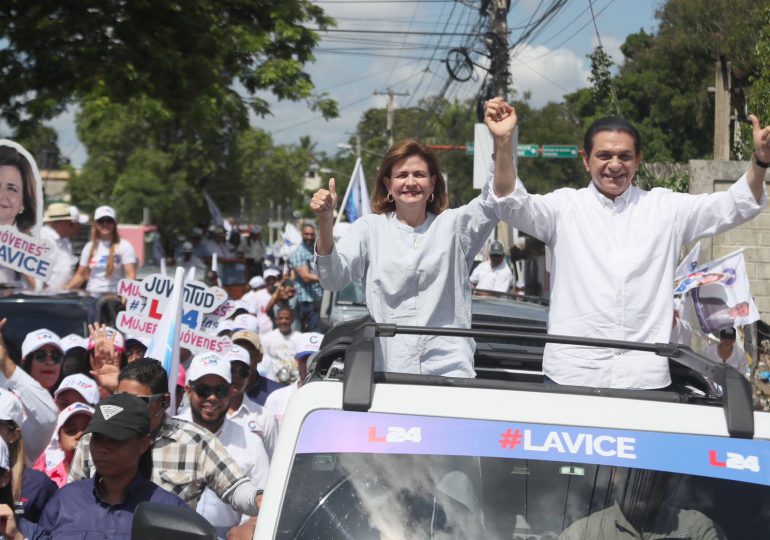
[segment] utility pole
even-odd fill
[[[723,56],[716,62],[715,71],[715,87],[714,85],[715,99],[714,136],[714,160],[729,160],[730,154],[730,119],[731,105],[730,100],[732,85],[730,68],[732,64]]]
[[[493,79],[493,95],[501,97],[506,101],[510,83],[508,37],[507,17],[510,6],[510,0],[493,0],[493,6],[491,30],[487,37],[487,46],[489,50],[491,59],[490,72]]]
[[[386,122],[386,128],[388,136],[388,147],[392,146],[394,142],[394,134],[393,129],[395,105],[394,98],[396,95],[401,96],[408,96],[409,92],[401,93],[395,93],[392,89],[388,88],[385,92],[375,91],[373,95],[387,95],[389,99],[388,100]]]

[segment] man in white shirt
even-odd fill
[[[603,118],[593,123],[584,136],[584,165],[592,180],[587,187],[579,190],[563,188],[545,195],[530,195],[516,176],[511,144],[497,145],[493,173],[510,181],[494,193],[500,198],[500,219],[548,244],[552,254],[551,302],[548,333],[643,342],[669,342],[672,317],[671,289],[678,257],[683,245],[699,238],[715,235],[749,220],[759,214],[766,203],[764,184],[765,171],[770,164],[770,127],[760,128],[759,120],[752,115],[754,152],[748,172],[725,192],[700,195],[681,194],[658,188],[646,192],[634,185],[634,177],[642,158],[640,135],[631,124],[620,118]],[[663,388],[671,383],[667,360],[645,352],[548,344],[544,350],[543,371],[555,383],[616,388]],[[516,123],[515,113],[509,105],[498,102],[495,107],[508,116],[506,121]]]
[[[511,270],[505,262],[504,257],[505,254],[503,246],[500,242],[496,241],[491,243],[489,251],[490,260],[482,262],[475,268],[471,274],[470,279],[471,286],[475,289],[502,292],[508,292],[510,291],[513,278]]]
[[[226,418],[238,424],[243,428],[257,434],[262,440],[267,455],[271,459],[278,432],[278,426],[275,415],[244,394],[250,379],[253,368],[251,364],[249,352],[243,347],[233,344],[223,357],[230,362],[231,374],[230,401]]]
[[[177,417],[191,422],[213,433],[256,487],[263,488],[266,482],[269,465],[269,458],[261,439],[257,434],[226,418],[230,400],[231,370],[230,361],[214,353],[205,353],[194,356],[187,373],[187,383],[185,390],[191,406]],[[216,528],[218,538],[225,538],[228,530],[247,519],[217,497],[208,487],[203,493],[195,509]]]
[[[323,338],[321,333],[302,333],[300,344],[295,355],[299,376],[295,383],[275,391],[269,394],[265,402],[265,407],[271,411],[280,425],[282,423],[288,403],[290,399],[302,385],[307,375],[307,365],[309,357],[320,349]]]
[[[301,336],[300,332],[292,330],[293,318],[293,311],[289,308],[281,308],[276,315],[276,328],[259,337],[263,348],[263,360],[259,365],[260,374],[274,381],[288,383],[294,378],[296,369],[294,357]]]
[[[74,237],[80,226],[78,218],[73,215],[70,205],[62,203],[51,203],[44,213],[44,224],[40,231],[40,238],[52,241],[55,247],[55,254],[52,258],[53,266],[49,280],[45,283],[45,287],[51,289],[63,289],[73,275],[75,266],[78,260],[73,251],[70,238]]]
[[[748,376],[749,370],[745,352],[740,345],[736,344],[736,332],[735,328],[730,328],[719,331],[719,343],[709,345],[705,348],[703,355],[717,363],[724,363],[736,368],[743,376]]]

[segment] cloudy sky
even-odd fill
[[[414,105],[426,97],[441,94],[450,99],[467,99],[478,95],[487,61],[478,54],[470,54],[478,65],[473,78],[466,82],[451,81],[444,62],[450,49],[462,46],[478,51],[486,50],[479,32],[479,0],[328,0],[315,2],[338,21],[336,29],[323,33],[314,64],[307,67],[317,89],[338,101],[341,117],[327,122],[302,103],[272,101],[272,116],[252,119],[253,125],[270,132],[277,143],[296,143],[301,136],[308,135],[317,142],[319,149],[332,153],[338,150],[336,145],[350,139],[363,112],[369,108],[385,106],[387,98],[374,92],[392,91],[405,95],[396,97],[396,107]],[[586,85],[590,67],[586,56],[598,43],[588,0],[566,0],[566,5],[511,52],[510,66],[514,86],[519,93],[530,92],[532,105],[541,106]],[[619,62],[622,57],[618,49],[628,34],[644,29],[652,33],[657,26],[653,15],[661,0],[592,0],[600,38],[607,52]],[[558,0],[512,0],[508,20],[511,45]],[[73,123],[74,111],[70,110],[50,123],[59,131],[61,152],[69,156],[75,166],[80,166],[88,156],[75,136]]]

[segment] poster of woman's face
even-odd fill
[[[43,203],[42,182],[35,160],[21,145],[10,140],[0,139],[0,225],[14,226],[18,231],[36,237],[42,224]]]

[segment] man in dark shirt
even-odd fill
[[[182,499],[162,489],[147,479],[140,470],[140,461],[146,469],[150,463],[150,419],[146,403],[139,397],[126,393],[120,393],[106,398],[99,403],[85,433],[91,433],[90,452],[97,471],[93,478],[77,481],[65,486],[54,495],[42,513],[37,538],[54,538],[62,540],[87,537],[95,533],[114,539],[130,539],[133,514],[138,503],[148,501],[180,507],[187,507]]]

